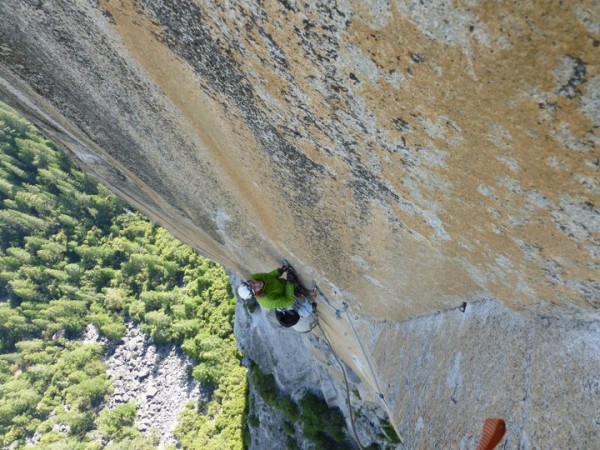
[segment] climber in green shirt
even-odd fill
[[[265,308],[286,308],[294,304],[295,296],[295,284],[290,280],[281,278],[286,271],[289,279],[291,272],[288,272],[289,266],[285,265],[280,268],[274,270],[268,273],[258,273],[250,275],[249,279],[238,287],[238,293],[241,298],[245,300],[249,300],[254,296],[259,304]]]
[[[246,301],[254,299],[264,308],[275,309],[276,317],[281,326],[287,328],[295,326],[303,317],[307,329],[301,332],[311,331],[316,323],[315,315],[316,305],[313,294],[302,285],[293,267],[286,260],[283,266],[268,273],[257,273],[250,276],[248,280],[240,285],[237,290],[239,297]],[[285,274],[287,278],[281,278]]]

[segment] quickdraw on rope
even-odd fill
[[[329,307],[334,310],[336,317],[336,318],[341,319],[341,317],[342,311],[336,308],[329,300],[326,295],[322,292],[314,280],[313,282],[313,294],[316,298],[317,294],[321,296]],[[347,309],[347,304],[344,303],[344,305]]]

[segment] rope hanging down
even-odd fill
[[[336,308],[333,304],[321,290],[314,280],[313,282],[313,291],[318,293],[329,307],[334,311],[336,318],[341,319],[343,313],[345,313],[350,324],[354,335],[359,345],[365,359],[373,380],[376,386],[377,391],[379,398],[383,401],[389,413],[391,409],[386,400],[383,394],[377,377],[373,369],[362,341],[359,336],[349,311],[348,303],[344,302],[342,303],[343,309]],[[336,353],[330,343],[331,342],[327,342],[336,359],[341,366],[345,377],[346,378],[345,368],[338,358]],[[398,432],[398,436],[402,444],[404,442],[402,436]],[[349,394],[348,397],[348,405],[350,409],[352,419],[352,410],[349,401]],[[319,328],[325,336],[325,333],[319,322]]]
[[[351,316],[349,312],[348,304],[345,302],[343,302],[343,309],[339,309],[334,306],[320,289],[316,283],[317,282],[313,282],[313,287],[318,293],[325,301],[328,306],[333,309],[338,319],[342,319],[342,314],[345,313],[351,326],[354,335],[359,345],[367,364],[373,380],[376,386],[378,395],[381,400],[388,406],[385,399],[380,387],[378,380],[373,369],[363,344],[359,336],[355,327]]]
[[[322,338],[330,349],[331,352],[341,369],[343,374],[345,384],[346,392],[346,400],[350,414],[350,419],[352,431],[355,440],[360,449],[362,450],[365,448],[360,441],[356,430],[354,418],[354,412],[350,402],[350,395],[349,384],[345,367],[344,363],[339,359],[331,344],[331,343],[327,336],[325,331],[319,322],[317,325],[322,334]]]

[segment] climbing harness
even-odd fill
[[[284,309],[276,309],[276,317],[281,326],[285,328],[290,328],[300,333],[307,333],[311,331],[317,326],[318,318],[311,297],[304,297],[302,298],[297,298],[292,306]]]
[[[313,330],[317,326],[318,320],[316,312],[316,306],[313,293],[304,288],[301,283],[293,266],[285,259],[282,266],[282,271],[287,272],[287,281],[293,283],[299,294],[295,299],[294,304],[286,308],[276,310],[276,317],[281,326],[285,328],[290,328],[299,333],[307,333]]]

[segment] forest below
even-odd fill
[[[69,157],[49,141],[37,134],[32,126],[0,102],[0,446],[13,448],[58,449],[156,449],[157,436],[143,434],[135,428],[136,403],[124,403],[113,409],[103,408],[113,388],[106,373],[105,346],[82,341],[82,332],[92,323],[109,342],[119,341],[126,332],[128,322],[133,321],[157,343],[176,343],[195,363],[191,375],[212,391],[209,401],[186,405],[175,434],[184,449],[244,449],[247,388],[247,369],[242,366],[233,333],[234,298],[226,274],[221,266],[200,256],[191,248],[175,239],[164,229],[148,221],[74,166]]]

